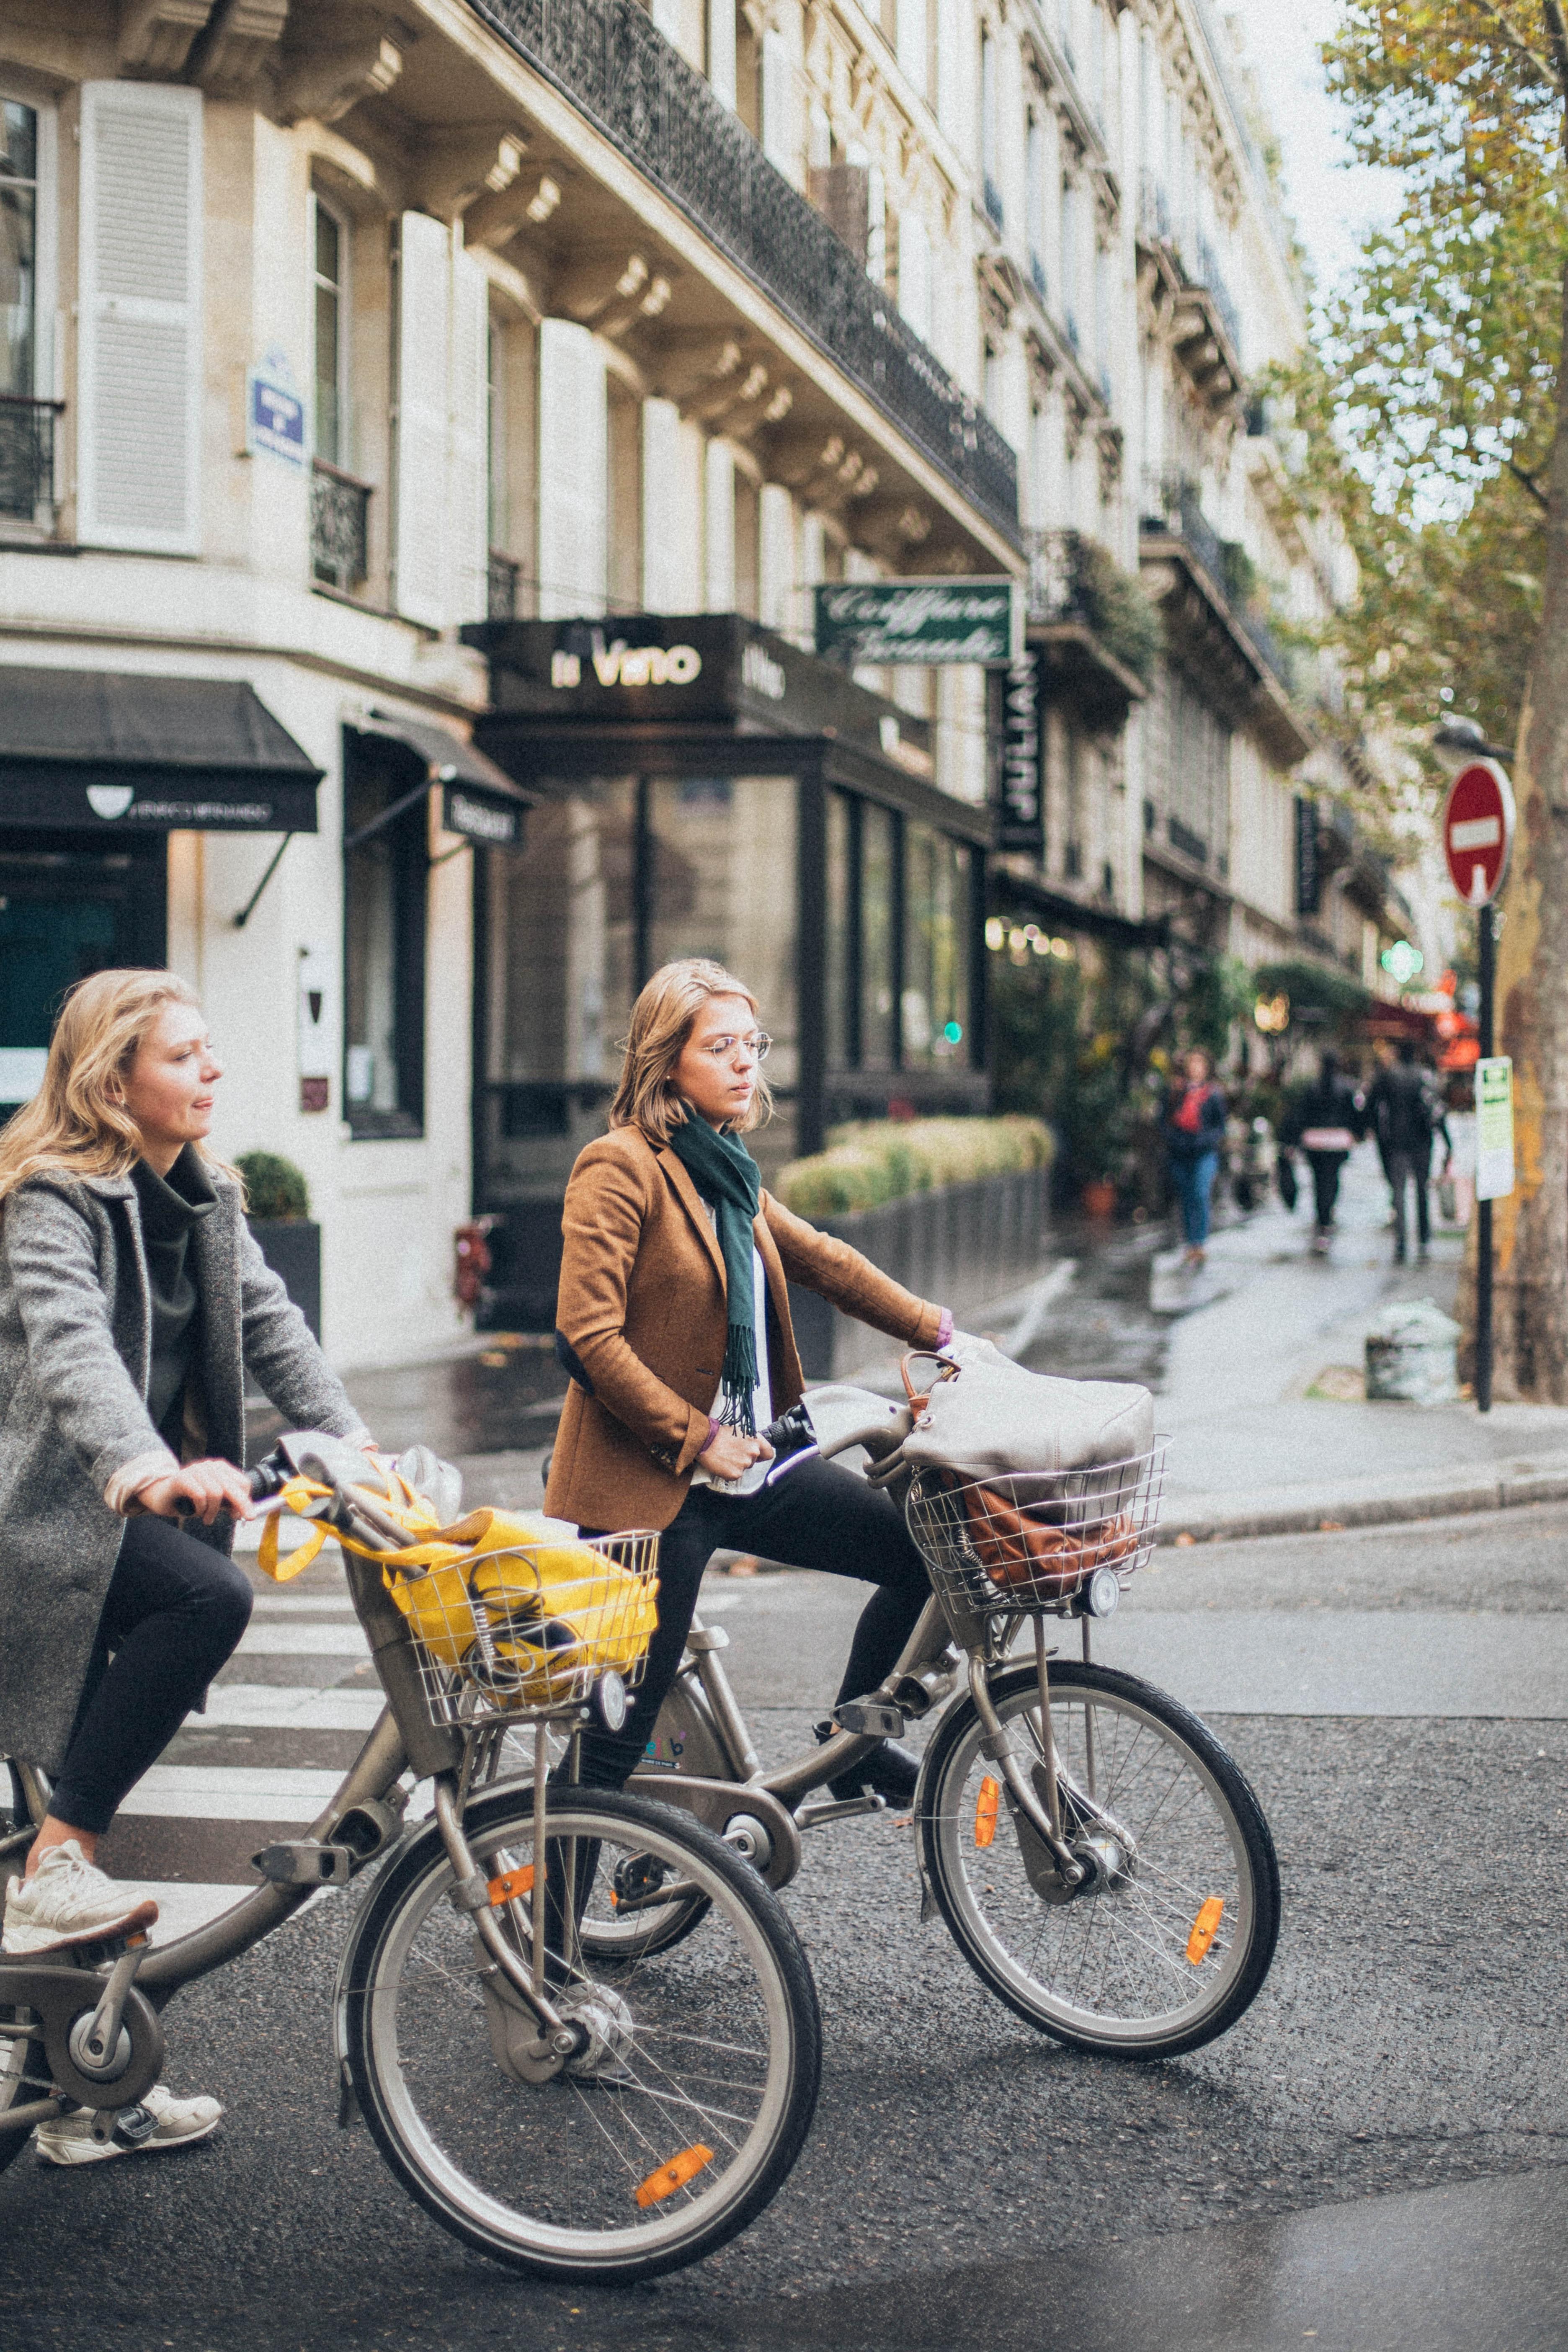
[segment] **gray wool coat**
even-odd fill
[[[64,1758],[125,1522],[103,1499],[115,1474],[167,1452],[145,1409],[153,1319],[136,1192],[129,1177],[32,1177],[0,1205],[0,1749],[58,1774]],[[192,1228],[189,1260],[202,1306],[193,1400],[204,1426],[199,1453],[244,1465],[246,1369],[291,1425],[359,1438],[363,1426],[278,1276],[268,1268],[244,1219],[237,1185],[210,1170],[218,1206]],[[210,1530],[193,1520],[191,1534],[226,1552],[232,1547],[232,1521],[223,1513]]]

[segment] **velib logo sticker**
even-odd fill
[[[87,797],[93,813],[102,820],[111,821],[123,817],[134,801],[134,788],[127,785],[91,785],[87,787]]]

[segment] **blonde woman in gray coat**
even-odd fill
[[[369,1443],[363,1424],[246,1226],[239,1180],[207,1147],[221,1067],[193,992],[170,971],[106,971],[80,982],[65,1002],[39,1093],[0,1133],[0,1749],[53,1775],[50,1812],[5,1902],[5,1950],[34,1956],[151,1923],[157,1911],[96,1867],[97,1839],[237,1645],[250,1615],[251,1586],[228,1556],[234,1520],[252,1515],[243,1468],[245,1376],[247,1369],[289,1423]],[[204,2137],[219,2119],[215,2099],[175,2100],[159,2085],[104,2143],[93,2141],[85,2113],[38,2128],[40,2152],[69,2164]]]

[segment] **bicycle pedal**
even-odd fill
[[[268,1880],[276,1885],[318,1887],[346,1885],[350,1881],[357,1857],[349,1846],[303,1841],[271,1844],[251,1856],[252,1865]]]

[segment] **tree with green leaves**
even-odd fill
[[[1398,171],[1403,193],[1394,222],[1368,238],[1354,284],[1326,307],[1323,370],[1296,385],[1300,420],[1338,476],[1334,491],[1362,568],[1362,595],[1352,623],[1352,684],[1362,705],[1423,729],[1444,709],[1475,716],[1489,734],[1514,740],[1519,828],[1505,896],[1499,974],[1500,1049],[1514,1057],[1521,1184],[1497,1215],[1497,1392],[1568,1402],[1568,379],[1563,326],[1567,305],[1568,29],[1561,0],[1347,0],[1341,32],[1326,51],[1331,89],[1346,105],[1360,160]]]

